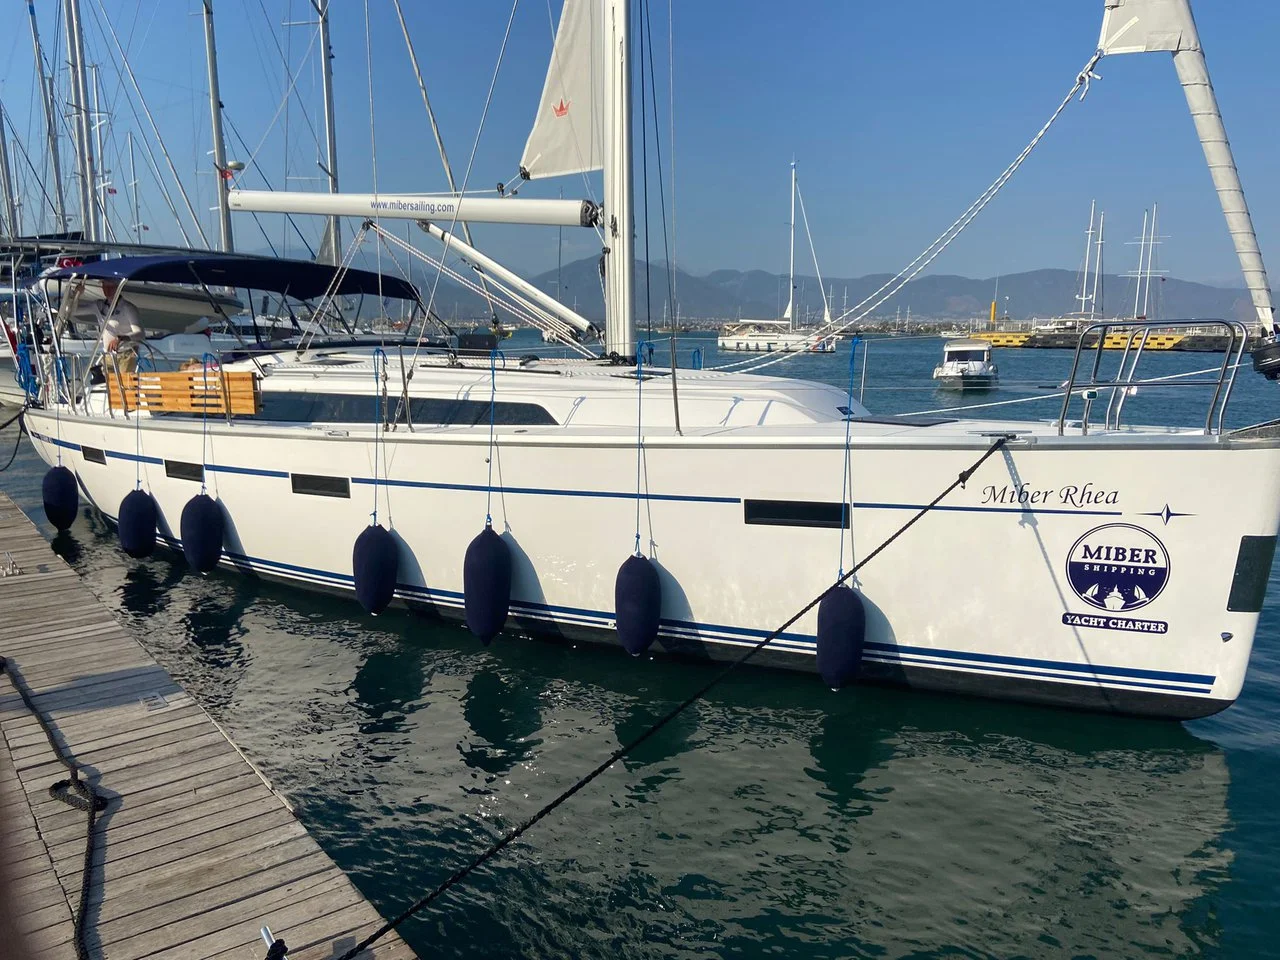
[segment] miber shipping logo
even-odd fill
[[[1132,611],[1146,606],[1157,598],[1168,582],[1170,571],[1169,555],[1164,546],[1153,534],[1135,525],[1116,523],[1096,527],[1077,539],[1068,556],[1067,572],[1070,585],[1078,597],[1095,608],[1110,611]]]

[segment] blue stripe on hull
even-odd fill
[[[1086,664],[883,643],[867,643],[865,659],[872,662],[1014,676],[1080,685],[1143,689],[1204,696],[1211,692],[1215,676]],[[751,647],[770,632],[754,628],[665,619],[661,621],[660,635],[671,640],[690,640],[742,647]],[[614,616],[609,612],[526,601],[512,600],[512,615],[520,619],[581,626],[612,633]],[[224,552],[224,562],[234,567],[348,590],[352,590],[353,576],[235,553]],[[464,596],[459,592],[399,583],[396,593],[403,600],[461,609]],[[815,637],[802,634],[782,634],[770,646],[810,659],[816,650]],[[181,550],[181,541],[162,537],[164,543]]]

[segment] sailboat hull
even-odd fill
[[[1038,438],[1035,444],[1007,448],[866,566],[855,581],[868,610],[863,678],[921,688],[1178,719],[1209,715],[1233,703],[1241,689],[1257,620],[1280,516],[1280,450],[1271,438],[1232,443],[1187,433],[1138,437]],[[554,430],[502,434],[488,488],[488,430],[440,428],[393,434],[378,449],[364,428],[273,429],[269,424],[211,424],[205,441],[199,423],[145,423],[139,443],[133,423],[34,410],[26,420],[36,448],[52,464],[59,448],[93,505],[112,520],[140,470],[143,485],[158,501],[160,540],[176,547],[182,506],[201,490],[190,470],[204,462],[207,487],[227,515],[224,566],[329,591],[352,593],[352,546],[374,507],[401,543],[397,598],[407,605],[454,617],[461,615],[463,554],[489,512],[512,551],[512,629],[613,644],[613,578],[636,536],[636,444],[609,432],[573,437]],[[645,441],[641,542],[660,570],[663,608],[657,651],[713,659],[736,658],[826,589],[838,574],[886,540],[981,454],[991,440],[971,434],[945,443],[862,437],[852,452],[852,524],[841,536],[839,492],[844,449],[839,439],[806,437],[665,437]],[[767,645],[757,663],[814,671],[816,618],[812,612]],[[1113,609],[1099,598],[1119,591],[1126,609]]]

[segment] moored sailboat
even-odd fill
[[[536,128],[571,115],[579,125],[525,157],[528,177],[604,168],[604,202],[232,194],[232,208],[346,211],[423,220],[451,252],[479,264],[481,253],[439,228],[462,217],[604,227],[605,357],[598,360],[518,360],[425,350],[393,356],[313,349],[223,362],[187,384],[202,400],[196,413],[136,401],[151,386],[135,380],[71,390],[46,374],[42,404],[26,415],[34,443],[47,462],[73,471],[91,503],[115,521],[125,496],[142,489],[158,507],[157,538],[185,549],[216,535],[211,559],[228,567],[367,598],[369,583],[403,603],[464,619],[486,641],[497,626],[711,658],[739,656],[852,569],[862,627],[844,637],[852,677],[913,686],[1165,717],[1202,717],[1233,703],[1243,682],[1280,519],[1280,439],[1268,425],[1227,432],[1221,425],[1234,369],[1217,379],[1205,422],[1191,428],[1145,428],[1121,422],[1123,403],[1090,421],[1097,391],[1118,388],[1073,371],[1062,415],[1049,422],[875,417],[843,390],[819,383],[726,370],[687,371],[655,366],[637,348],[633,286],[628,1],[567,2]],[[824,632],[811,612],[768,641],[756,661],[812,671],[822,663]],[[1201,57],[1186,4],[1140,7],[1146,13],[1123,34],[1160,43],[1175,16],[1181,51]],[[587,323],[486,258],[484,276],[572,325]],[[128,286],[140,266],[124,260],[69,269],[68,279],[110,271]],[[566,64],[594,58],[604,65],[603,102]],[[639,559],[645,593],[623,591],[623,559]],[[269,274],[226,280],[229,286],[282,285],[286,265]],[[386,545],[372,567],[358,545],[368,537]],[[198,500],[207,523],[189,527],[187,508]],[[1116,28],[1108,8],[1101,47],[1105,53]],[[1112,587],[1123,595],[1120,610],[1106,602]],[[1243,348],[1244,328],[1223,322]]]

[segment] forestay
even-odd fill
[[[604,27],[605,5],[591,0],[565,0],[548,71],[535,120],[521,159],[521,173],[527,180],[602,170],[605,157],[604,114],[607,77],[604,59]]]

